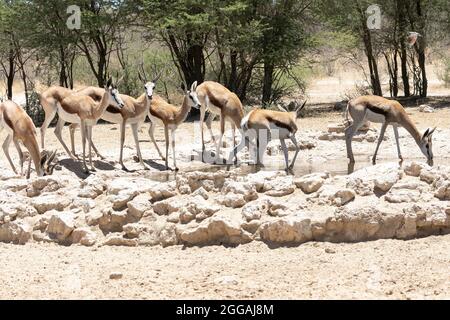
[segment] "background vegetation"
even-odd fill
[[[169,100],[177,99],[177,90],[182,82],[190,84],[195,81],[213,80],[221,82],[237,94],[244,101],[269,106],[294,93],[302,92],[309,77],[319,71],[332,76],[337,62],[350,63],[360,68],[365,80],[360,90],[378,95],[405,96],[415,95],[428,96],[427,64],[430,52],[440,57],[440,78],[450,83],[450,56],[449,52],[450,4],[449,0],[377,0],[382,12],[381,30],[369,29],[366,22],[372,15],[366,11],[373,2],[364,0],[162,0],[0,0],[0,74],[4,88],[0,87],[1,93],[11,99],[14,94],[14,81],[21,81],[25,90],[27,111],[38,118],[39,114],[35,99],[35,88],[38,83],[48,86],[57,84],[72,89],[76,84],[103,86],[108,75],[126,75],[120,92],[139,95],[142,87],[137,75],[138,65],[143,62],[149,74],[163,73],[158,91]],[[81,7],[81,30],[70,30],[66,24],[70,14],[66,10],[71,4]],[[415,31],[424,35],[412,48],[405,42],[408,31]],[[381,72],[389,76],[389,91],[383,90]]]

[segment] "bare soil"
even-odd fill
[[[296,247],[272,249],[261,243],[254,243],[233,248],[219,246],[196,248],[171,247],[163,249],[159,247],[110,247],[90,248],[74,246],[68,248],[55,245],[30,244],[25,246],[0,245],[0,259],[2,263],[0,275],[0,299],[7,299],[450,299],[450,235],[406,241],[387,240],[353,244],[309,243]],[[111,273],[123,273],[122,279],[114,280],[109,279]]]

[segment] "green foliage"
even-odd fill
[[[322,0],[318,1],[302,0],[173,0],[103,0],[98,11],[90,0],[9,0],[0,2],[0,77],[8,72],[10,57],[14,59],[16,82],[22,75],[20,68],[27,73],[30,92],[33,87],[34,78],[44,84],[61,84],[69,87],[74,84],[101,85],[108,75],[124,75],[121,91],[134,96],[142,94],[142,84],[138,77],[138,67],[142,60],[150,76],[162,70],[163,72],[157,92],[175,101],[180,83],[207,80],[215,80],[221,82],[244,99],[270,104],[304,89],[309,78],[324,69],[330,76],[342,56],[358,65],[371,85],[377,72],[369,70],[368,66],[385,59],[394,63],[405,37],[405,31],[422,31],[426,37],[425,45],[432,46],[434,50],[449,50],[444,46],[440,47],[443,39],[448,39],[450,24],[450,2],[446,0],[381,0],[377,2],[382,9],[383,19],[382,29],[368,31],[365,26],[366,8],[374,2],[370,0]],[[79,5],[82,9],[82,30],[69,30],[66,25],[68,15],[66,10],[69,5]],[[407,48],[408,70],[417,67],[418,53],[416,48]],[[442,70],[442,79],[449,81],[448,62]],[[398,4],[405,6],[405,14],[400,18]],[[416,11],[417,4],[422,5],[423,15],[419,16]],[[368,59],[360,59],[363,52]]]
[[[38,94],[34,91],[32,91],[29,97],[28,107],[26,109],[27,114],[32,118],[34,123],[37,127],[41,126],[45,119],[45,115],[42,111]]]
[[[449,86],[450,88],[450,57],[444,57],[440,65],[440,70],[438,71],[438,75],[441,81],[442,80],[448,88]]]

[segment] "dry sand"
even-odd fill
[[[408,241],[386,240],[354,244],[308,243],[297,247],[272,249],[261,243],[254,243],[233,248],[227,248],[218,246],[198,248],[171,247],[163,249],[159,247],[140,247],[136,248],[116,247],[88,248],[75,246],[67,248],[55,245],[32,244],[23,246],[0,245],[0,259],[2,263],[0,275],[0,298],[5,299],[230,299],[431,299],[450,299],[450,235]],[[112,281],[109,277],[111,273],[123,273],[122,279]]]

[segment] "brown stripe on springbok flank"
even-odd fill
[[[207,93],[209,100],[211,103],[212,104],[218,108],[222,109],[223,107],[222,103],[215,97],[215,95],[208,90]]]
[[[377,114],[382,115],[385,117],[387,116],[387,112],[383,109],[379,107],[371,105],[368,105],[367,108],[371,111]]]
[[[117,114],[121,112],[120,111],[119,109],[115,107],[110,105],[111,106],[108,106],[106,110],[108,110],[106,111],[113,114]]]
[[[8,126],[9,127],[12,129],[13,129],[13,124],[11,120],[8,116],[7,112],[5,112],[4,111],[3,116],[5,122]]]
[[[287,130],[291,133],[293,133],[294,129],[293,127],[285,123],[284,123],[272,118],[268,118],[269,121],[273,123],[277,126],[281,128],[283,128]]]

